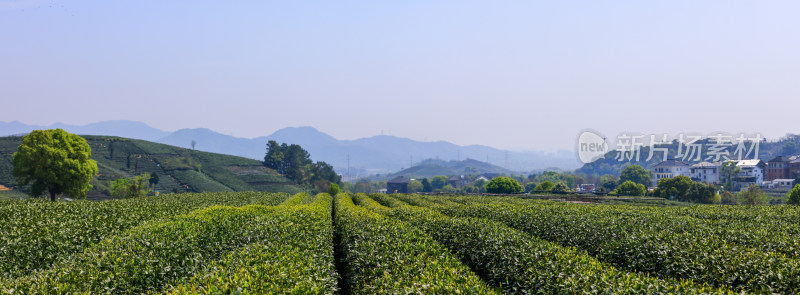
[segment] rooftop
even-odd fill
[[[693,165],[690,167],[697,168],[714,168],[719,167],[721,166],[721,162],[705,162],[705,161]]]
[[[763,165],[763,161],[762,161],[759,159],[751,160],[753,159],[749,160],[740,160],[736,161],[736,166],[741,167],[754,167],[758,166]]]
[[[689,165],[681,161],[673,159],[668,159],[668,160],[660,162],[660,163],[654,166],[654,167],[658,168],[671,167],[688,167]]]
[[[410,182],[410,179],[405,177],[406,176],[398,176],[387,182],[388,183],[394,183],[401,184],[406,183],[406,184]]]

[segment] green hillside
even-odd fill
[[[469,158],[461,161],[446,161],[434,159],[428,159],[423,161],[412,167],[408,168],[387,176],[389,179],[398,176],[405,176],[414,178],[429,178],[441,175],[449,176],[464,175],[487,174],[510,174],[513,172],[504,168]]]
[[[249,191],[284,192],[295,193],[303,190],[278,173],[263,166],[260,161],[241,157],[198,151],[140,140],[106,136],[83,136],[92,148],[92,158],[98,162],[99,174],[92,180],[93,190],[88,194],[87,199],[108,199],[109,184],[112,180],[123,177],[131,177],[145,172],[158,175],[159,181],[154,188],[162,193],[205,192]],[[16,183],[12,175],[12,156],[21,142],[21,137],[0,137],[0,186],[15,187]]]

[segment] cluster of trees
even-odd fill
[[[313,162],[310,157],[310,154],[300,146],[296,144],[287,145],[286,143],[278,144],[275,140],[270,140],[267,145],[267,151],[264,160],[264,165],[267,167],[277,171],[298,184],[315,188],[320,192],[326,192],[331,183],[341,184],[341,176],[334,171],[332,166],[322,161]]]
[[[156,184],[158,180],[157,175],[155,179],[148,173],[144,173],[144,174],[130,178],[120,178],[111,182],[110,187],[110,195],[114,198],[130,198],[143,197],[149,195],[152,191],[152,186]]]
[[[526,185],[527,192],[541,192],[564,193],[568,193],[573,191],[563,182],[554,183],[548,180],[549,181],[544,181],[538,184],[531,182]]]
[[[650,182],[650,173],[645,169],[638,165],[630,165],[623,170],[619,177],[609,174],[600,176],[592,175],[577,174],[569,172],[562,172],[548,171],[537,174],[529,175],[527,179],[523,180],[526,192],[538,192],[569,193],[574,191],[571,189],[579,184],[598,184],[596,191],[602,193],[607,193],[630,196],[645,196]],[[620,190],[617,188],[624,184],[626,185]],[[632,182],[629,184],[625,184],[627,182]]]
[[[725,191],[720,194],[720,204],[727,205],[765,205],[769,204],[770,196],[764,192],[756,185],[751,185],[751,186],[735,194],[729,191]],[[793,190],[787,193],[787,203],[791,202]],[[794,187],[797,189],[798,197],[800,197],[800,188]]]
[[[678,176],[671,178],[667,178],[659,180],[657,187],[653,192],[652,196],[681,201],[688,202],[711,204],[715,204],[721,202],[721,197],[718,193],[718,187],[712,184],[692,181],[688,176]]]
[[[488,191],[486,186],[488,182],[482,179],[476,181],[471,184],[465,185],[459,188],[457,188],[450,184],[448,176],[436,176],[430,179],[425,178],[409,181],[408,188],[409,193],[426,192],[462,193],[484,193]]]

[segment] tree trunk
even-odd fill
[[[56,193],[53,191],[49,191],[50,196],[50,200],[53,202],[55,201],[56,197]]]

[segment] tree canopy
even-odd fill
[[[556,193],[566,193],[571,192],[571,189],[565,184],[561,182],[560,182],[556,184],[555,185],[552,189],[553,192]]]
[[[646,194],[647,188],[643,185],[639,183],[636,183],[632,181],[625,181],[616,188],[616,194],[622,196],[643,196]]]
[[[434,176],[430,182],[431,185],[433,190],[441,189],[445,186],[446,186],[448,181],[448,177],[446,176]]]
[[[627,181],[631,181],[635,183],[641,184],[647,187],[650,185],[650,173],[640,165],[630,165],[623,170],[620,175],[618,184],[619,183],[621,184]]]
[[[736,162],[732,161],[725,161],[721,166],[719,170],[720,172],[720,176],[724,182],[724,187],[727,191],[733,189],[733,180],[738,174],[742,172],[742,169],[736,165]]]
[[[433,189],[428,179],[427,178],[423,178],[421,182],[423,187],[422,191],[425,192],[432,192],[433,190]]]
[[[148,172],[130,179],[128,178],[120,178],[115,180],[110,183],[110,193],[113,198],[130,198],[143,197],[149,194],[151,190],[148,186],[150,175]]]
[[[718,203],[721,201],[721,197],[717,192],[717,187],[711,184],[692,181],[688,176],[677,176],[672,178],[666,178],[659,180],[657,188],[653,191],[653,196],[677,200],[687,202],[704,203],[709,204]]]
[[[518,193],[522,192],[523,188],[521,184],[517,180],[507,177],[496,177],[489,181],[489,182],[486,186],[486,190],[488,193],[507,194]]]
[[[85,198],[87,193],[92,187],[90,183],[92,177],[98,173],[97,162],[91,159],[91,148],[84,138],[68,133],[61,129],[52,129],[50,130],[35,130],[22,138],[22,144],[18,147],[18,151],[12,155],[13,169],[12,173],[17,179],[19,185],[23,187],[29,186],[28,191],[31,196],[38,197],[45,193],[49,194],[51,201],[55,200],[56,196],[62,193],[74,198]]]
[[[423,192],[424,188],[424,187],[421,181],[417,180],[413,180],[408,183],[407,190],[410,194],[411,193]]]
[[[341,183],[341,178],[334,170],[332,166],[322,161],[314,163],[311,159],[309,153],[300,146],[296,144],[287,145],[286,143],[280,144],[273,140],[270,140],[267,145],[267,152],[264,159],[264,165],[267,167],[277,171],[299,184],[304,185],[316,186],[318,189],[323,188],[327,191],[328,183]]]
[[[552,191],[555,185],[553,182],[549,181],[544,181],[532,189],[535,191]]]
[[[674,199],[683,200],[687,199],[686,195],[692,185],[693,181],[689,177],[680,175],[682,176],[678,176],[670,178],[664,178],[659,181],[657,187],[653,192],[653,196],[665,198],[670,199]]]

